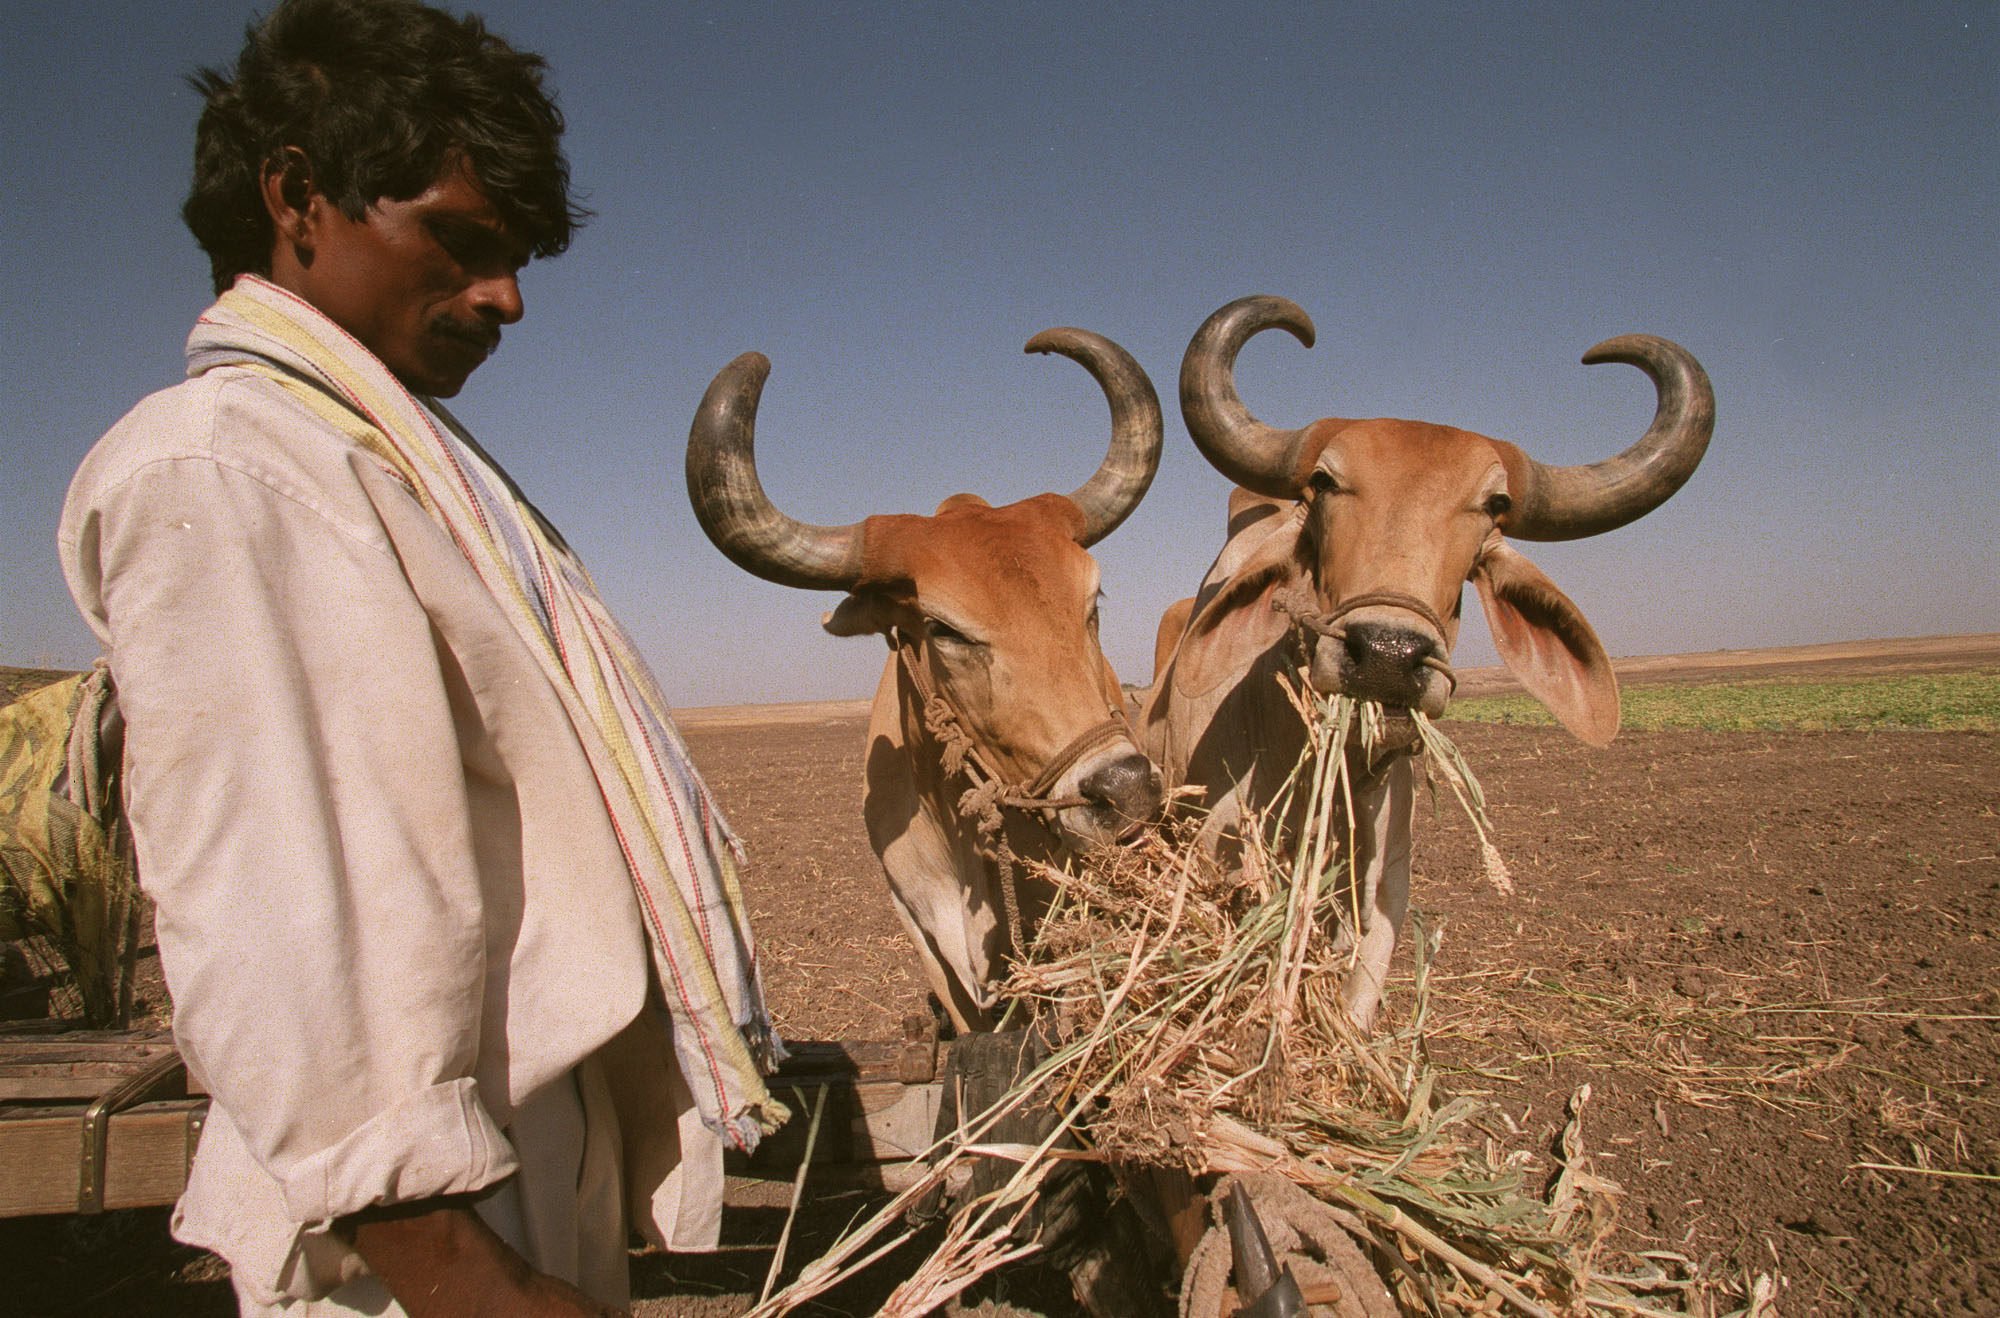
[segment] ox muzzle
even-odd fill
[[[1156,817],[1164,800],[1163,779],[1156,765],[1134,746],[1125,719],[1116,715],[1077,737],[1050,760],[1036,779],[1019,791],[1018,803],[1050,812],[1059,835],[1072,850],[1082,851],[1124,840]]]
[[[1434,718],[1443,714],[1455,686],[1443,621],[1425,601],[1397,592],[1376,592],[1351,597],[1326,613],[1296,619],[1311,636],[1308,676],[1313,689],[1324,695],[1340,694],[1383,705],[1388,712],[1415,711]]]
[[[1158,816],[1164,797],[1162,778],[1156,766],[1127,741],[1122,748],[1111,747],[1081,768],[1072,790],[1084,803],[1058,812],[1058,824],[1072,845],[1094,846],[1112,844],[1129,836]]]

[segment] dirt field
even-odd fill
[[[1420,818],[1414,899],[1442,940],[1434,965],[1434,1053],[1451,1086],[1495,1102],[1494,1140],[1546,1159],[1572,1092],[1591,1084],[1586,1131],[1594,1169],[1624,1186],[1616,1244],[1687,1256],[1711,1276],[1766,1273],[1782,1278],[1781,1313],[2000,1313],[2000,836],[2000,735],[1975,733],[1640,733],[1593,752],[1556,730],[1452,724],[1448,729],[1483,782],[1516,893],[1501,899],[1482,876],[1471,830],[1448,803]],[[695,755],[753,851],[747,882],[779,1025],[794,1038],[889,1038],[924,998],[859,824],[863,705],[686,712],[682,722]],[[231,1312],[213,1266],[163,1249],[159,1213],[94,1223],[0,1223],[0,1258],[39,1312],[81,1314]],[[2000,668],[2000,636],[1625,661],[1630,682]],[[709,1260],[643,1258],[637,1276],[643,1315],[737,1313],[760,1284],[769,1253],[746,1247]],[[984,1291],[983,1313],[1068,1313],[1060,1285],[1026,1267]],[[728,1231],[737,1243],[771,1239],[783,1214],[774,1206],[735,1212]],[[860,1201],[829,1197],[792,1257],[807,1257]],[[872,1311],[878,1290],[847,1295],[821,1313]],[[1468,674],[1467,689],[1486,694],[1505,683]],[[1391,1011],[1408,1010],[1407,986],[1391,991]]]

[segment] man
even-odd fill
[[[759,1079],[777,1057],[733,868],[733,838],[688,761],[654,682],[562,540],[435,400],[455,395],[524,309],[516,276],[529,258],[561,253],[578,221],[540,59],[415,0],[286,0],[252,29],[233,73],[203,72],[195,183],[183,214],[211,260],[218,299],[188,340],[189,380],[143,401],[99,442],[78,472],[63,514],[59,549],[74,598],[106,646],[127,722],[126,802],[187,1065],[214,1098],[174,1231],[228,1259],[244,1313],[606,1313],[627,1303],[626,1223],[675,1248],[714,1246],[725,1140],[747,1148],[786,1117]]]

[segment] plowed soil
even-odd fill
[[[1984,733],[1624,733],[1606,750],[1585,748],[1560,730],[1450,723],[1447,728],[1482,782],[1515,892],[1503,898],[1483,874],[1476,837],[1446,791],[1419,819],[1413,898],[1441,940],[1433,965],[1434,1054],[1458,1091],[1484,1094],[1498,1106],[1495,1140],[1548,1161],[1572,1094],[1590,1084],[1584,1131],[1594,1170],[1624,1187],[1615,1246],[1684,1254],[1707,1275],[1782,1277],[1781,1313],[2000,1314],[2000,905],[2000,736]],[[756,723],[739,710],[691,712],[682,722],[695,755],[752,848],[751,897],[781,1026],[797,1037],[894,1037],[900,1017],[925,1001],[859,822],[865,706],[787,707]],[[2000,637],[1972,637],[1621,660],[1624,683],[1833,678],[2000,667]],[[1467,693],[1501,693],[1511,680],[1498,670],[1466,674]]]
[[[1482,872],[1476,838],[1446,794],[1419,821],[1414,898],[1438,944],[1432,962],[1433,1051],[1448,1087],[1490,1098],[1495,1143],[1531,1152],[1544,1169],[1572,1097],[1588,1084],[1584,1137],[1593,1170],[1623,1187],[1614,1245],[1683,1256],[1708,1277],[1773,1277],[1781,1313],[1994,1314],[2000,1305],[2000,791],[2000,735],[1981,733],[1625,733],[1607,750],[1584,749],[1560,730],[1448,724],[1483,785],[1515,891],[1503,896]],[[864,705],[686,712],[682,723],[696,758],[753,852],[746,882],[780,1029],[797,1038],[889,1038],[926,999],[860,824]],[[94,1254],[46,1223],[32,1258],[21,1226],[0,1223],[0,1256],[61,1314],[230,1312],[225,1283],[159,1248],[160,1216],[112,1215],[129,1220],[119,1247],[151,1274],[119,1284],[100,1259],[92,1287],[57,1285],[50,1273]],[[2000,636],[1624,662],[1627,682],[2000,668]],[[754,1299],[769,1253],[747,1250],[711,1260],[643,1258],[637,1273],[641,1314],[728,1314]],[[1060,1281],[1026,1266],[982,1291],[981,1313],[1067,1314]],[[792,1257],[807,1257],[859,1202],[833,1197]],[[770,1239],[781,1209],[743,1210],[729,1229],[733,1240]],[[879,1289],[852,1294],[820,1312],[871,1312]],[[1408,980],[1391,988],[1390,1012],[1410,1010]],[[1467,675],[1470,690],[1499,690],[1504,677]]]

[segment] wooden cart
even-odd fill
[[[0,1026],[0,1216],[83,1213],[171,1204],[183,1190],[207,1110],[207,1097],[191,1082],[168,1033],[158,1032],[64,1031],[48,1022]],[[788,1043],[792,1056],[770,1082],[773,1091],[808,1112],[823,1091],[825,1111],[814,1150],[814,1173],[893,1187],[910,1173],[909,1162],[930,1144],[939,1106],[938,1074],[942,1050],[926,1016],[907,1019],[903,1040],[882,1042],[811,1041]],[[796,1172],[804,1149],[807,1122],[801,1118],[761,1145],[754,1157],[731,1156],[730,1173],[756,1179],[789,1178]]]

